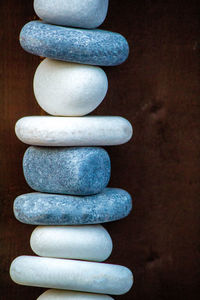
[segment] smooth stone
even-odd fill
[[[130,212],[132,208],[132,200],[130,194],[121,189],[111,188],[106,188],[104,191],[96,195],[80,197],[76,196],[69,196],[52,194],[32,193],[25,194],[18,196],[14,202],[14,213],[16,218],[23,223],[35,225],[69,225],[96,224],[103,223],[121,219],[127,216]]]
[[[56,148],[48,147],[37,147],[31,146],[26,151],[23,158],[23,172],[28,185],[34,190],[39,192],[52,193],[76,195],[92,195],[100,192],[107,186],[110,179],[111,169],[109,154],[103,148],[97,147],[60,147]]]
[[[17,121],[15,128],[16,136],[23,142],[30,145],[47,146],[107,146],[124,144],[130,140],[133,132],[131,124],[124,118],[116,116],[96,116],[74,117],[64,117],[42,116],[30,116],[28,117],[24,117]]]
[[[96,29],[90,30],[65,27],[52,25],[39,21],[31,21],[22,28],[20,35],[20,42],[23,49],[28,52],[39,56],[52,58],[54,59],[91,65],[112,66],[121,64],[127,59],[129,52],[129,47],[125,38],[121,35],[117,33]]]
[[[112,240],[108,232],[103,226],[99,225],[84,225],[80,226],[39,226],[33,231],[31,236],[30,243],[33,252],[40,256],[48,257],[63,258],[84,260],[93,261],[97,261],[101,262],[107,259],[110,255],[112,251]]]
[[[60,25],[76,27],[87,28],[95,28],[101,25],[105,19],[107,14],[108,8],[108,0],[47,0],[34,0],[34,9],[39,18],[45,21],[45,22]]]
[[[105,295],[96,294],[88,293],[77,292],[60,290],[50,289],[52,290],[48,290],[41,295],[37,300],[113,300],[113,298],[109,296]]]
[[[48,59],[46,59],[41,62],[36,71],[33,84],[35,97],[41,108],[51,115],[70,116],[81,116],[86,115],[92,111],[102,102],[106,95],[108,88],[108,81],[105,73],[100,67],[64,62]]]
[[[129,291],[133,283],[133,276],[131,271],[127,268],[123,266],[101,263],[71,260],[52,258],[48,258],[32,256],[20,256],[13,261],[10,268],[10,275],[13,281],[22,285],[70,290],[117,295],[124,294]]]

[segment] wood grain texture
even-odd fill
[[[135,285],[128,294],[113,298],[117,299],[152,300],[194,300],[199,299],[199,289],[200,251],[199,242],[200,220],[200,163],[200,104],[199,41],[200,27],[199,22],[200,4],[199,0],[154,0],[110,0],[109,14],[102,28],[118,32],[127,37],[130,45],[130,56],[126,63],[118,67],[105,68],[109,81],[109,89],[106,99],[94,113],[98,115],[121,115],[133,123],[134,137],[127,145],[107,148],[110,154],[112,163],[112,175],[110,186],[127,189],[132,195],[134,200],[134,208],[132,214],[124,220],[107,224],[105,226],[113,238],[114,250],[108,262],[125,265],[133,270],[135,278]],[[42,293],[43,289],[19,286],[10,281],[8,272],[11,261],[18,255],[32,254],[29,244],[30,235],[34,227],[19,223],[13,216],[12,207],[14,198],[18,195],[31,191],[24,179],[21,164],[23,154],[27,146],[18,141],[14,133],[15,122],[22,116],[44,114],[34,99],[32,87],[33,76],[40,59],[23,51],[18,42],[18,37],[21,27],[28,21],[36,18],[31,1],[15,0],[0,0],[0,16],[1,20],[0,33],[1,46],[0,89],[1,96],[0,141],[1,184],[0,189],[0,224],[1,286],[0,299],[7,300],[35,299]]]

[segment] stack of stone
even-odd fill
[[[30,242],[32,250],[39,256],[22,256],[17,258],[12,262],[10,271],[11,277],[17,284],[52,288],[39,297],[40,300],[55,299],[59,300],[68,299],[97,299],[102,300],[113,299],[103,294],[119,295],[125,293],[132,287],[133,279],[131,271],[123,266],[101,263],[108,258],[112,251],[112,241],[108,232],[99,224],[120,219],[128,215],[132,206],[131,196],[125,191],[117,188],[107,188],[111,171],[109,154],[102,148],[96,146],[117,145],[127,142],[132,137],[132,126],[127,120],[121,117],[107,116],[85,116],[96,108],[105,97],[108,87],[107,77],[103,70],[95,65],[108,66],[120,64],[127,58],[129,49],[127,42],[120,34],[96,29],[105,19],[108,7],[108,0],[35,0],[34,7],[37,14],[43,21],[31,21],[23,27],[20,36],[20,41],[23,48],[30,53],[46,57],[40,64],[36,71],[34,79],[34,91],[37,102],[44,110],[52,116],[31,116],[20,119],[16,125],[16,134],[21,141],[32,146],[26,150],[23,160],[23,169],[25,178],[28,184],[35,192],[22,195],[17,198],[14,203],[14,214],[19,221],[28,224],[40,225],[33,231]]]

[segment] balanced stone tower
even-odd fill
[[[118,145],[128,142],[132,135],[132,126],[126,119],[116,116],[85,116],[91,112],[102,102],[106,95],[108,87],[108,82],[106,74],[99,66],[114,66],[123,63],[128,56],[129,50],[128,44],[125,38],[117,33],[96,29],[105,19],[108,8],[108,0],[34,0],[34,8],[36,13],[42,21],[31,21],[22,28],[20,35],[21,46],[27,51],[38,56],[46,57],[40,64],[36,70],[33,83],[35,96],[38,103],[50,116],[30,116],[20,119],[16,124],[16,135],[23,142],[31,146],[26,150],[23,160],[23,169],[25,178],[28,184],[35,192],[21,195],[17,197],[14,203],[14,215],[20,222],[28,224],[39,225],[32,233],[30,241],[31,248],[37,256],[20,256],[11,263],[10,273],[12,280],[19,284],[24,285],[51,288],[37,299],[43,300],[54,299],[54,300],[75,299],[107,300],[114,299],[105,294],[120,295],[129,291],[133,283],[133,276],[131,271],[123,266],[103,263],[110,255],[112,251],[112,239],[101,223],[118,220],[127,216],[132,209],[132,202],[130,194],[122,189],[107,187],[110,178],[111,168],[109,155],[101,146]]]

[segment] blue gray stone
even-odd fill
[[[109,181],[111,172],[110,159],[108,153],[103,148],[97,147],[65,147],[61,148],[43,147],[35,147],[31,146],[25,152],[23,160],[23,169],[25,178],[28,184],[32,189],[40,192],[64,194],[79,195],[89,195],[101,192],[107,185]]]
[[[106,16],[108,8],[108,0],[47,0],[34,0],[34,9],[37,15],[44,21],[48,23],[67,26],[85,28],[96,28],[102,24]]]
[[[130,194],[124,190],[116,188],[105,188],[102,193],[90,196],[71,196],[40,193],[30,193],[22,195],[16,198],[14,202],[14,213],[16,218],[23,223],[35,225],[70,225],[93,224],[98,224],[117,220],[126,217],[130,212],[132,208],[132,202]]]
[[[121,35],[117,33],[96,29],[92,30],[71,28],[52,25],[39,21],[31,21],[22,28],[20,35],[20,43],[24,50],[33,54],[54,59],[85,64],[108,66],[112,66],[121,64],[127,59],[129,52],[129,47],[125,38]]]

